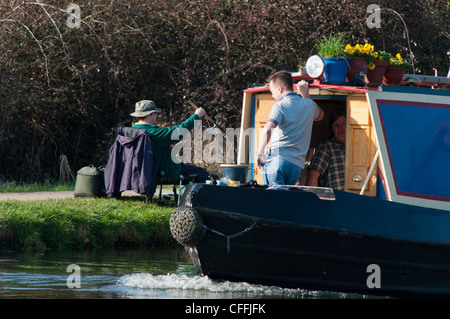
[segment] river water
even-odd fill
[[[69,252],[24,253],[0,251],[0,299],[34,298],[43,299],[187,299],[324,299],[363,299],[369,297],[356,294],[311,291],[300,289],[286,289],[245,283],[219,282],[197,275],[191,262],[182,249],[176,250],[120,250]]]

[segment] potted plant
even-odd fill
[[[344,57],[344,51],[343,53],[344,43],[344,38],[345,34],[341,33],[336,34],[330,34],[328,37],[324,36],[317,41],[316,45],[318,49],[318,54],[324,61],[324,67],[325,69],[323,75],[325,82],[332,83],[345,83],[345,79],[348,67],[347,61]]]
[[[387,69],[383,78],[383,83],[386,84],[398,84],[402,81],[405,71],[411,67],[411,64],[403,59],[400,54],[401,53],[397,53],[395,57],[391,56],[389,60]]]
[[[366,76],[366,82],[371,83],[381,84],[387,67],[388,67],[388,63],[391,57],[390,53],[383,51],[377,51],[372,53],[373,59],[368,65],[368,70]]]
[[[374,66],[372,62],[374,58],[372,54],[374,51],[374,47],[368,43],[363,44],[365,45],[356,44],[355,46],[347,45],[344,50],[345,54],[349,59],[349,67],[347,75],[347,80],[352,81],[357,73],[362,72],[366,75],[369,68],[369,64],[372,69]]]

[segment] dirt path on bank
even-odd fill
[[[44,192],[34,192],[12,193],[0,193],[0,201],[5,200],[17,200],[21,201],[34,200],[59,199],[74,198],[74,191],[48,191]],[[121,196],[143,196],[138,194],[133,191],[124,191]],[[163,188],[163,194],[173,194],[173,190]],[[155,194],[155,196],[159,194],[159,188]]]
[[[14,193],[0,193],[0,200],[21,200],[19,201],[36,200],[56,199],[73,198],[74,196],[74,191],[49,191],[45,192],[36,192]]]

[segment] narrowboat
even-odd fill
[[[438,77],[421,77],[405,74],[400,85],[363,85],[322,83],[320,79],[293,73],[295,80],[310,79],[310,95],[326,114],[324,121],[314,123],[307,163],[323,138],[327,128],[329,113],[341,108],[346,109],[345,190],[306,186],[301,181],[296,185],[264,186],[254,156],[258,141],[259,129],[263,127],[275,101],[266,85],[251,87],[243,91],[243,105],[237,157],[237,165],[247,165],[246,182],[234,187],[199,183],[186,186],[178,205],[171,217],[170,226],[174,238],[187,249],[198,273],[216,280],[241,281],[265,285],[399,297],[450,297],[450,78]]]

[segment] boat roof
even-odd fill
[[[365,86],[356,86],[349,82],[347,83],[337,84],[325,83],[320,80],[322,79],[315,79],[309,76],[298,73],[291,73],[293,77],[294,81],[304,80],[310,82],[310,88],[340,91],[342,94],[357,93],[366,93],[370,90],[375,90],[405,92],[418,91],[416,90],[421,88],[427,90],[422,92],[430,93],[428,90],[432,89],[440,92],[436,93],[445,95],[450,94],[450,78],[448,77],[433,76],[410,74],[404,74],[402,81],[397,85],[390,85],[368,84]],[[243,91],[246,93],[252,93],[265,92],[269,90],[268,84],[253,84]]]

